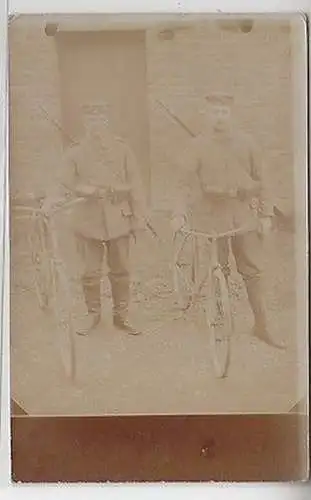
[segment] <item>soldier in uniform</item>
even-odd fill
[[[113,323],[116,328],[132,335],[140,333],[128,323],[128,314],[130,294],[130,268],[129,255],[131,235],[135,235],[136,231],[143,228],[145,209],[143,189],[135,156],[125,141],[113,135],[109,125],[106,104],[94,103],[83,107],[86,134],[79,144],[69,148],[65,156],[63,169],[64,173],[63,186],[82,201],[73,208],[73,228],[82,265],[81,281],[88,313],[83,319],[77,333],[84,336],[99,324],[101,317],[100,285],[103,259],[106,253],[113,302]]]
[[[189,147],[183,153],[179,162],[181,175],[177,184],[177,192],[172,223],[174,230],[178,230],[186,223],[193,229],[205,232],[223,232],[247,226],[259,228],[251,232],[231,238],[231,247],[236,263],[238,271],[244,280],[250,305],[253,312],[255,321],[253,333],[260,340],[276,348],[285,348],[284,344],[273,339],[268,329],[262,282],[263,262],[263,238],[270,230],[273,213],[261,152],[251,137],[238,130],[231,118],[234,96],[222,93],[212,93],[206,97],[207,104],[206,113],[207,122],[204,131],[198,136],[192,139]],[[227,280],[230,273],[229,260],[229,238],[218,239],[218,259]],[[257,200],[256,210],[253,200]]]

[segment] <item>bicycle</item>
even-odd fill
[[[57,331],[60,356],[65,375],[73,381],[76,376],[76,356],[75,333],[73,326],[73,319],[70,304],[70,294],[65,263],[61,257],[54,216],[61,211],[63,212],[82,200],[75,199],[63,203],[53,208],[48,216],[41,207],[36,207],[18,204],[12,206],[12,213],[17,214],[17,217],[30,219],[30,230],[27,232],[28,248],[31,258],[34,281],[34,287],[39,307],[45,312],[52,309],[57,320]]]
[[[257,230],[253,227],[248,226],[220,233],[205,233],[183,228],[177,231],[174,236],[174,263],[173,267],[174,273],[174,287],[178,300],[180,308],[185,312],[200,299],[203,305],[204,314],[209,334],[209,341],[214,369],[217,378],[226,378],[229,369],[231,350],[231,340],[234,329],[233,317],[229,292],[229,283],[224,274],[218,261],[217,242],[220,238],[229,238]],[[199,279],[199,240],[203,240],[209,252],[209,262],[204,271],[203,278]],[[186,244],[190,240],[190,255],[187,263],[181,259]],[[202,291],[205,286],[207,291],[203,296]],[[177,243],[178,235],[181,236],[181,242]]]

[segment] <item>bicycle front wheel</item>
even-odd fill
[[[48,309],[49,304],[51,289],[50,258],[47,247],[47,240],[46,229],[42,220],[36,217],[33,227],[28,236],[33,272],[34,288],[39,306],[43,310]]]
[[[182,236],[181,240],[175,243],[174,270],[174,287],[179,307],[181,310],[186,311],[192,304],[196,281],[198,253],[197,242],[194,238],[190,238]]]
[[[66,377],[73,381],[76,379],[76,355],[75,334],[73,325],[67,280],[65,270],[59,265],[54,264],[53,275],[54,279],[53,288],[53,309],[57,324],[56,335],[57,348],[59,353],[62,366]]]
[[[217,378],[225,378],[228,373],[230,363],[231,345],[231,340],[233,329],[233,325],[228,286],[221,270],[217,270],[211,274],[210,283],[210,292],[206,304],[205,312],[209,335],[209,344],[214,371]]]

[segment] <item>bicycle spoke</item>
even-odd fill
[[[57,322],[57,343],[62,363],[65,373],[68,378],[74,379],[76,368],[76,357],[75,338],[72,324],[71,309],[70,296],[67,285],[66,276],[66,272],[60,260],[53,260],[53,308]]]
[[[193,291],[193,283],[191,279],[186,275],[189,274],[185,270],[186,266],[182,266],[176,263],[175,269],[177,274],[176,279],[177,283],[175,284],[176,286],[182,308],[187,309],[190,307],[192,299]]]
[[[49,259],[47,254],[46,243],[43,224],[40,221],[37,215],[31,218],[32,227],[28,234],[28,242],[34,274],[33,276],[34,280],[34,287],[40,308],[44,309],[48,306],[50,285],[49,273]]]
[[[32,267],[32,277],[31,290],[34,290],[40,307],[44,308],[51,304],[57,324],[56,333],[56,340],[63,367],[67,376],[73,379],[75,375],[76,367],[76,356],[73,327],[71,301],[67,280],[67,273],[59,253],[57,237],[58,232],[52,218],[46,219],[40,209],[36,207],[25,207],[21,206],[16,208],[22,213],[26,214],[30,227],[26,234],[26,239],[28,246],[28,250],[27,255],[29,255]]]
[[[192,302],[195,277],[193,262],[192,241],[191,237],[188,235],[182,235],[182,239],[175,250],[174,255],[174,281],[175,291],[178,297],[178,301],[181,309],[185,311],[191,306]]]
[[[209,326],[209,333],[210,347],[214,369],[216,376],[222,378],[226,376],[228,371],[230,360],[230,343],[232,332],[232,327],[230,301],[228,293],[227,285],[224,278],[220,275],[218,276],[214,274],[211,281],[210,294],[208,298],[208,305],[206,313],[207,322]]]

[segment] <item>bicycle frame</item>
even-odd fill
[[[192,271],[191,275],[192,281],[191,292],[190,301],[185,310],[189,309],[199,297],[204,286],[210,279],[213,273],[221,273],[221,267],[218,261],[217,241],[222,238],[232,238],[232,237],[256,231],[258,229],[253,226],[248,226],[239,228],[220,233],[206,233],[183,228],[176,232],[174,236],[174,241],[179,233],[183,238],[179,246],[176,250],[174,256],[174,264],[175,268],[178,267],[178,260],[184,248],[187,241],[191,238],[192,248],[192,254],[191,258],[192,262]],[[205,243],[210,246],[210,255],[209,264],[207,267],[202,279],[198,282],[199,254],[199,241],[203,239]],[[175,290],[178,290],[177,278],[176,274],[174,274]]]
[[[84,200],[80,198],[76,198],[74,199],[60,204],[52,209],[50,215],[45,214],[43,210],[40,208],[24,205],[16,205],[12,207],[12,211],[17,213],[23,218],[30,219],[32,226],[31,230],[27,233],[27,239],[29,250],[29,254],[32,255],[34,262],[34,239],[38,238],[40,246],[40,253],[43,258],[44,265],[49,268],[50,278],[55,286],[55,280],[53,266],[61,267],[60,273],[63,274],[64,263],[60,257],[59,259],[59,247],[57,237],[56,238],[57,231],[54,226],[54,216],[60,212],[63,212]],[[47,238],[50,238],[51,248],[49,246]]]
[[[73,318],[73,314],[70,305],[70,291],[68,283],[66,266],[60,255],[59,243],[57,236],[58,231],[54,224],[55,222],[54,215],[59,212],[65,210],[75,204],[80,202],[80,199],[75,199],[54,208],[51,212],[50,216],[46,215],[42,209],[18,205],[14,207],[15,211],[28,215],[32,221],[36,221],[36,224],[28,236],[28,243],[30,247],[30,253],[42,257],[43,267],[46,266],[48,275],[48,298],[47,305],[49,305],[49,300],[52,300],[52,306],[54,314],[60,328],[57,328],[55,334],[59,336],[59,346],[64,369],[68,377],[74,382],[76,374],[76,357],[74,337]],[[39,283],[35,281],[37,296],[40,307],[42,300],[42,290]],[[32,248],[37,242],[33,238],[38,237],[40,242],[38,250]],[[39,271],[39,281],[46,278],[42,273],[42,268]]]

